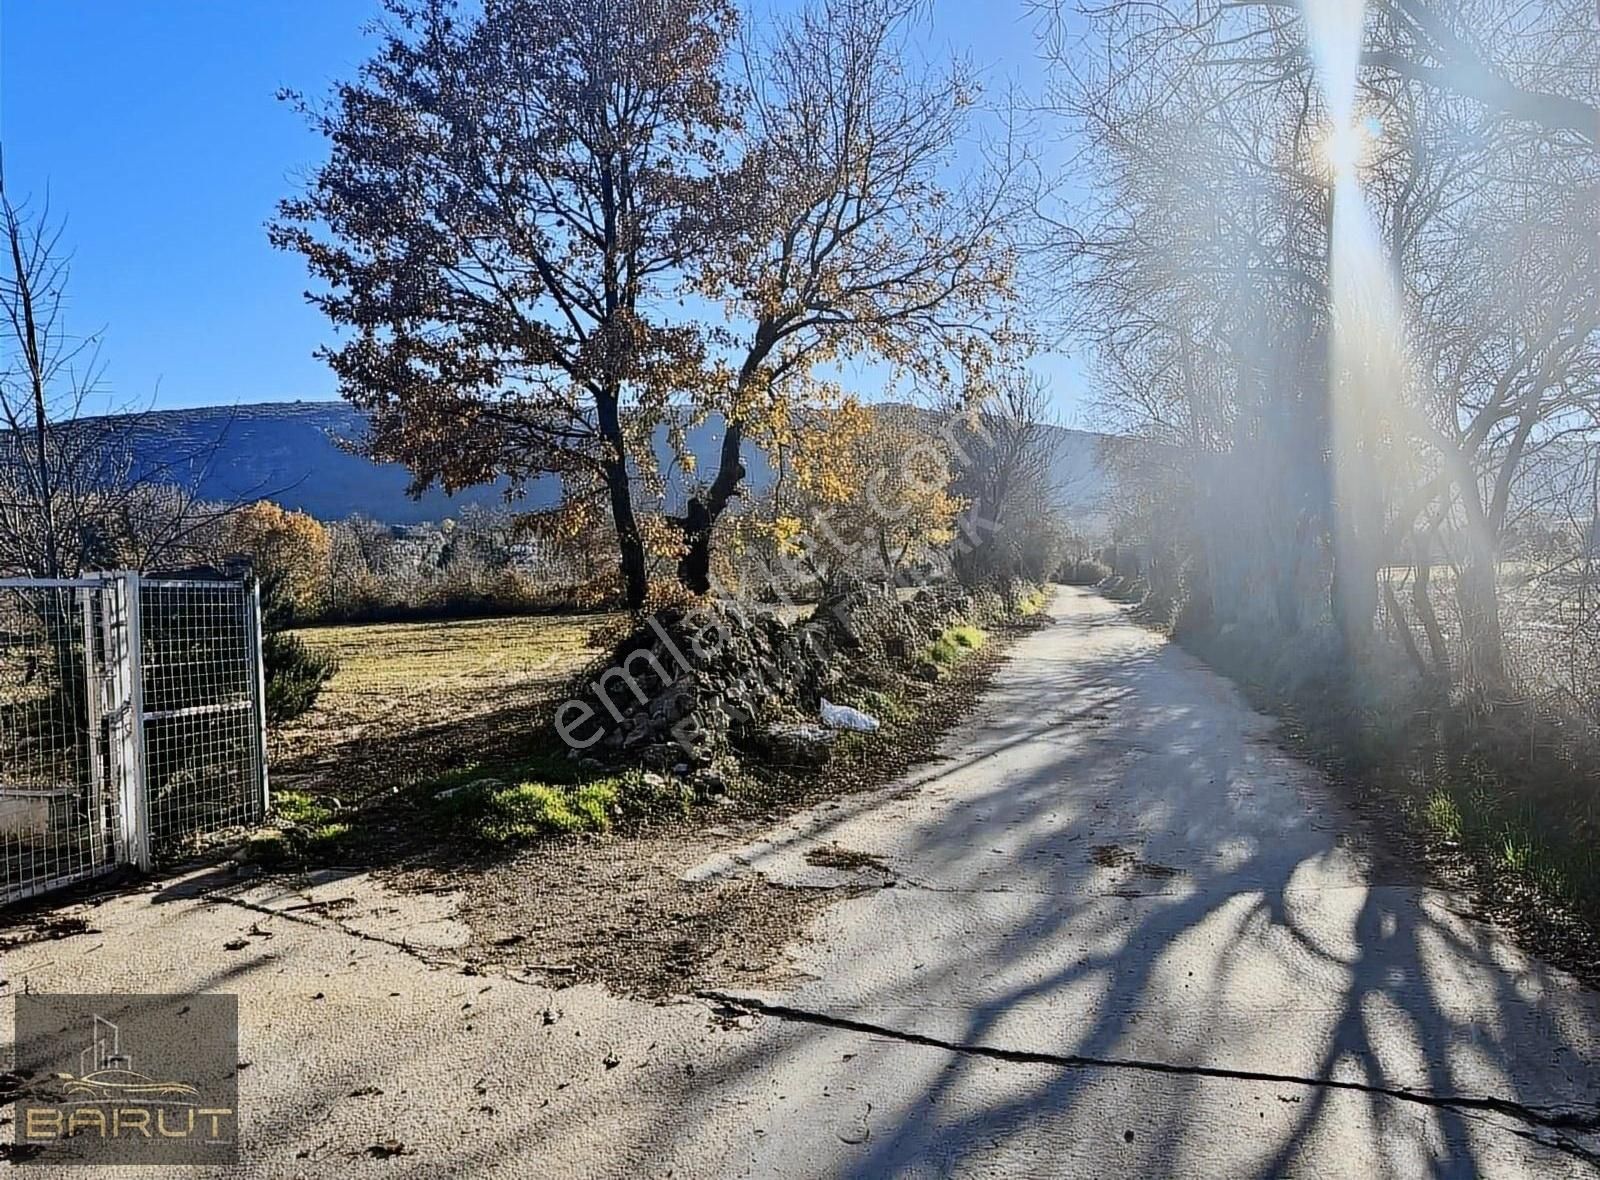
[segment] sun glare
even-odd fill
[[[1370,163],[1382,131],[1381,122],[1370,117],[1334,125],[1327,133],[1322,144],[1322,157],[1337,179],[1351,178],[1363,167]]]

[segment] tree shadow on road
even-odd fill
[[[1076,624],[1108,635],[1091,659],[1012,670],[992,696],[1008,721],[990,723],[948,774],[950,800],[895,848],[892,865],[938,870],[885,894],[840,904],[823,922],[834,944],[806,966],[821,977],[781,1002],[818,1019],[792,1034],[781,1057],[753,1050],[747,1067],[773,1077],[814,1068],[817,1040],[840,1035],[834,1017],[960,1047],[918,1070],[905,1053],[833,1063],[815,1082],[875,1098],[871,1138],[847,1151],[834,1144],[815,1173],[875,1178],[1018,1167],[1017,1143],[1058,1151],[1061,1172],[1278,1176],[1322,1168],[1361,1174],[1459,1176],[1595,1166],[1594,1137],[1600,1039],[1595,996],[1516,952],[1407,875],[1381,872],[1342,805],[1270,740],[1270,726],[1182,651],[1150,639],[1131,652],[1111,620]],[[861,809],[804,837],[860,842],[875,818]],[[801,1126],[829,1124],[821,1100],[786,1113]],[[1003,768],[984,791],[957,788],[986,762]],[[972,1047],[1040,1055],[1032,1065],[1005,1063]]]

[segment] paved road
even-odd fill
[[[763,1141],[751,1175],[1235,1176],[1592,1175],[1597,1139],[1549,1123],[1600,1121],[1600,997],[1506,947],[1447,896],[1377,873],[1351,848],[1349,819],[1314,770],[1285,753],[1230,683],[1128,620],[1120,608],[1090,593],[1064,589],[1054,606],[1055,625],[1021,643],[977,714],[915,793],[810,816],[740,858],[778,880],[817,881],[803,854],[818,841],[878,855],[895,884],[831,908],[803,965],[815,978],[787,994],[758,996],[798,1019],[841,1020],[965,1048],[958,1054],[877,1037],[863,1059],[829,1060],[829,1036],[794,1046],[766,1068],[796,1095],[789,1118]],[[872,1135],[857,1145],[818,1133],[838,1121],[837,1093],[848,1084]]]
[[[1312,770],[1285,754],[1231,686],[1093,595],[1062,590],[1051,626],[1025,639],[940,759],[889,791],[820,807],[691,871],[698,877],[751,872],[841,892],[793,955],[802,983],[740,998],[764,1014],[736,1021],[705,996],[664,1005],[635,1004],[588,987],[561,990],[451,970],[452,898],[395,898],[361,875],[290,890],[269,884],[219,893],[202,877],[107,901],[87,913],[98,934],[20,950],[0,961],[5,990],[230,990],[240,993],[247,1164],[229,1175],[847,1177],[1600,1175],[1600,997],[1505,945],[1448,897],[1372,870],[1349,842],[1349,822]],[[392,1138],[405,1153],[381,1159],[367,1149]]]

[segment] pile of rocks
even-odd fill
[[[885,585],[870,583],[845,575],[840,577],[803,626],[826,639],[831,648],[853,659],[901,661],[910,658],[922,640],[917,623],[893,589]]]
[[[657,615],[616,647],[606,666],[594,672],[576,699],[593,713],[588,721],[605,731],[597,749],[659,768],[694,768],[710,764],[730,747],[754,747],[771,721],[814,708],[836,677],[833,657],[824,637],[800,628],[790,628],[770,612],[755,613],[732,603],[709,601],[686,611]]]
[[[757,751],[785,762],[823,762],[834,734],[816,724],[821,697],[849,683],[882,684],[893,678],[948,626],[973,614],[976,599],[958,587],[927,588],[904,602],[890,587],[852,580],[836,586],[806,621],[791,627],[769,612],[756,612],[732,602],[708,601],[691,609],[653,617],[616,647],[606,666],[589,674],[576,699],[590,711],[583,720],[603,734],[593,752],[684,774],[711,765],[730,750]]]

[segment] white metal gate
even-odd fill
[[[0,904],[93,876],[122,863],[148,869],[154,856],[197,836],[254,823],[264,814],[267,796],[259,601],[253,583],[149,578],[124,573],[77,579],[0,579]]]

